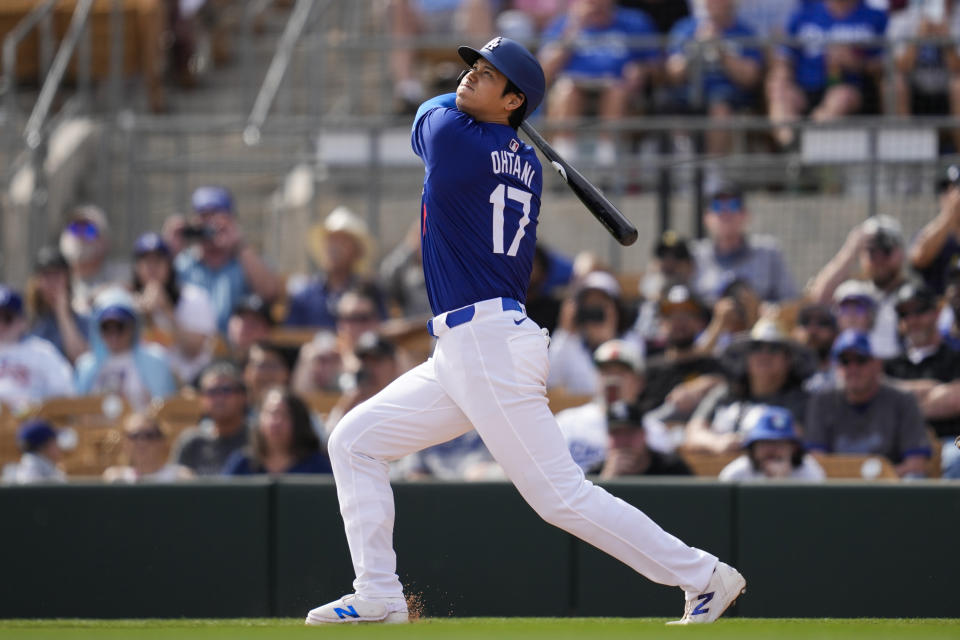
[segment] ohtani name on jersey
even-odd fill
[[[529,162],[521,160],[520,156],[514,153],[503,150],[491,151],[492,170],[494,174],[509,174],[515,176],[529,188],[531,188],[531,183],[536,172]]]

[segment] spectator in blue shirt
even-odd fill
[[[882,11],[867,7],[863,0],[823,0],[805,3],[791,19],[786,30],[791,42],[779,49],[768,77],[767,87],[770,118],[775,123],[787,123],[806,113],[815,121],[827,121],[859,112],[865,107],[865,92],[873,89],[870,76],[882,70],[881,49],[871,41],[884,36],[888,16]],[[795,134],[791,127],[777,127],[774,132],[775,140],[784,147],[794,144]]]
[[[193,233],[187,235],[195,242],[176,257],[174,265],[181,283],[193,284],[207,291],[217,313],[217,327],[224,334],[231,313],[238,300],[248,294],[255,293],[265,300],[272,302],[282,291],[282,280],[270,269],[252,247],[247,244],[236,218],[232,196],[225,188],[217,186],[205,186],[197,189],[192,196],[193,220],[189,228]]]
[[[736,111],[752,110],[756,105],[756,91],[761,80],[763,57],[761,50],[753,43],[737,40],[754,37],[754,31],[736,17],[736,0],[705,0],[705,15],[698,17],[688,17],[677,23],[670,33],[666,71],[668,79],[680,87],[676,94],[676,101],[683,111],[706,113],[713,119],[727,119]],[[706,151],[711,154],[729,153],[733,139],[728,131],[712,129],[706,132]]]
[[[659,53],[655,43],[648,45],[635,42],[639,38],[654,38],[658,35],[653,24],[644,12],[616,7],[613,0],[572,0],[569,11],[548,26],[543,35],[544,44],[540,57],[549,90],[547,105],[547,120],[575,119],[584,115],[587,99],[596,96],[598,103],[598,114],[601,119],[615,121],[626,116],[630,100],[647,88],[655,71]],[[616,146],[610,133],[599,134],[594,156],[598,164],[608,166],[616,163]],[[569,159],[576,158],[576,142],[572,133],[557,134],[553,144],[561,155]]]

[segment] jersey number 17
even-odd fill
[[[493,226],[493,252],[497,254],[503,254],[505,241],[504,232],[504,211],[507,199],[515,201],[522,205],[522,217],[520,218],[517,231],[506,252],[507,256],[516,256],[518,251],[521,240],[525,234],[525,228],[530,221],[531,193],[511,186],[499,184],[489,196],[489,201],[493,206],[493,214],[492,218]]]

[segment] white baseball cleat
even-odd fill
[[[746,582],[744,577],[734,568],[722,562],[718,562],[704,592],[686,600],[684,614],[680,620],[668,622],[668,625],[681,625],[703,623],[711,623],[718,619],[746,590]]]
[[[315,625],[353,623],[405,623],[409,621],[408,611],[406,601],[402,598],[378,600],[366,600],[355,594],[348,594],[337,600],[313,609],[308,614],[305,620],[306,625]]]

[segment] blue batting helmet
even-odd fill
[[[497,36],[479,50],[466,46],[459,46],[458,51],[459,55],[471,67],[482,56],[519,88],[526,98],[528,115],[533,113],[540,104],[545,94],[545,77],[541,66],[536,57],[522,45],[508,38]]]

